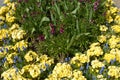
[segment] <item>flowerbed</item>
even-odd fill
[[[45,1],[37,0],[36,1],[30,0],[4,0],[4,5],[0,9],[0,69],[1,79],[8,80],[119,80],[120,78],[120,35],[119,37],[120,31],[120,16],[118,13],[120,10],[114,6],[114,2],[111,0],[77,0],[72,1],[60,0],[56,1],[52,0]]]

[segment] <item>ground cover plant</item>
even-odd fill
[[[0,69],[1,79],[8,80],[119,80],[120,78],[120,38],[119,33],[120,35],[120,15],[118,14],[119,10],[118,8],[114,6],[114,2],[111,0],[60,0],[56,1],[52,0],[17,0],[19,1],[13,0],[4,0],[4,4],[0,9]]]

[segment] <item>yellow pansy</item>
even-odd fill
[[[40,67],[37,65],[32,65],[29,70],[30,74],[32,77],[33,78],[35,78],[39,76],[41,72],[40,71]]]
[[[101,34],[98,38],[98,41],[102,43],[106,41],[106,36],[102,35]]]
[[[10,64],[14,63],[13,60],[14,56],[16,56],[18,54],[14,52],[15,53],[10,53],[10,54],[6,56],[7,62]]]
[[[53,70],[52,74],[58,76],[60,78],[66,77],[70,78],[72,75],[72,68],[69,64],[65,63],[61,64],[63,63],[57,63],[57,64]]]
[[[10,7],[4,6],[0,8],[0,15],[4,14],[4,13],[8,12],[9,8]]]
[[[24,30],[14,30],[11,32],[11,36],[14,41],[17,40],[23,39],[24,35],[26,34]]]
[[[101,68],[101,67],[105,66],[103,63],[96,59],[97,60],[92,60],[91,63],[93,69],[97,68]]]
[[[76,70],[74,70],[72,76],[73,74],[72,80],[88,80],[82,75],[82,71]]]
[[[116,66],[110,66],[108,67],[109,71],[108,69],[108,75],[112,77],[119,78],[120,76],[120,68]]]
[[[34,61],[32,60],[37,60],[38,56],[35,52],[31,51],[29,51],[24,57],[27,62]]]
[[[116,13],[119,11],[117,7],[110,7],[110,10],[111,14]]]
[[[107,26],[103,25],[100,26],[100,31],[107,31],[108,30]]]
[[[5,17],[4,16],[0,16],[0,21],[4,21],[5,19]]]
[[[6,21],[10,23],[14,22],[16,18],[13,16],[8,16],[7,18],[6,16]]]
[[[116,15],[114,21],[118,24],[120,25],[120,15]]]
[[[104,58],[109,64],[110,62],[110,61],[115,59],[115,55],[113,54],[108,53],[110,54],[106,53],[105,53]]]
[[[19,25],[15,23],[10,27],[9,31],[13,32],[11,31],[18,29],[19,29]]]
[[[112,28],[112,29],[115,33],[119,33],[120,31],[120,25],[114,25],[110,27]]]
[[[14,45],[16,46],[13,46],[14,51],[15,50],[18,50],[18,47],[21,51],[25,50],[23,49],[28,47],[27,43],[28,44],[25,40],[23,40],[18,42]]]
[[[8,36],[9,32],[7,29],[1,29],[0,32],[0,40],[7,38],[9,35]]]

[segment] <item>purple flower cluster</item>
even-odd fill
[[[100,0],[98,0],[93,3],[94,7],[94,11],[96,11],[98,8]]]

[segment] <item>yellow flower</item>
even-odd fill
[[[113,22],[113,20],[112,16],[108,15],[110,16],[106,16],[106,19],[108,22],[109,23]]]
[[[26,34],[24,30],[14,30],[11,32],[11,36],[13,39],[13,41],[23,39],[23,36]]]
[[[19,29],[19,25],[15,23],[10,27],[9,31],[13,32],[11,31],[18,29]]]
[[[98,41],[102,43],[106,41],[106,36],[102,35],[98,37]]]
[[[6,58],[8,63],[10,64],[14,63],[13,60],[14,56],[16,56],[18,54],[14,52],[15,53],[12,53],[8,55],[7,56]]]
[[[92,60],[91,63],[93,69],[97,68],[101,68],[101,67],[105,66],[103,63],[96,59],[97,60]]]
[[[5,17],[4,16],[0,16],[0,21],[4,21],[5,19]]]
[[[65,63],[61,64],[63,63],[57,63],[57,64],[53,70],[52,74],[55,75],[60,78],[66,77],[69,78],[72,76],[72,68],[69,64]]]
[[[117,33],[119,33],[120,31],[120,25],[114,25],[110,27],[112,28],[112,30]]]
[[[10,2],[10,0],[4,0],[4,2],[2,3],[6,4]]]
[[[120,25],[120,15],[116,15],[114,21],[118,24]]]
[[[16,46],[13,46],[13,49],[17,51],[18,51],[18,47],[21,51],[25,50],[23,49],[28,47],[27,43],[28,44],[26,41],[23,40],[18,42],[14,45]]]
[[[82,75],[82,71],[76,70],[73,71],[73,76],[72,80],[88,80]]]
[[[108,70],[109,68],[108,75],[112,77],[119,78],[120,76],[120,68],[116,66],[110,66],[109,65]]]
[[[100,31],[104,31],[104,32],[108,30],[107,26],[103,25],[100,26]]]
[[[29,51],[24,57],[27,62],[29,62],[37,59],[38,57],[38,56],[35,52],[31,51]]]
[[[110,39],[109,38],[108,42],[110,46],[110,48],[114,48],[117,47],[118,42],[120,42],[120,38],[115,36],[116,35],[112,35]]]
[[[105,53],[104,59],[109,63],[110,63],[110,61],[115,59],[115,55],[113,54],[111,54]]]
[[[119,11],[117,7],[110,7],[110,10],[111,14],[116,13]]]
[[[9,35],[8,36],[9,33],[7,29],[1,29],[0,32],[0,40],[1,42],[3,38],[4,39],[8,37]]]
[[[10,23],[14,22],[16,18],[13,16],[8,16],[7,18],[6,16],[6,21]]]
[[[27,65],[23,66],[21,70],[21,74],[24,74],[25,72],[29,72],[29,70],[31,67],[30,63],[29,65]]]
[[[4,6],[0,8],[0,15],[4,14],[4,13],[8,12],[9,8],[10,7]]]
[[[100,46],[95,46],[97,47],[93,47],[87,50],[87,56],[90,56],[88,57],[93,56],[98,56],[103,55],[103,51]]]
[[[39,76],[41,72],[40,71],[40,67],[37,65],[32,65],[29,70],[30,74],[32,77],[33,78],[35,78]]]

